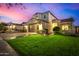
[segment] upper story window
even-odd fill
[[[46,15],[44,15],[44,20],[46,17]]]

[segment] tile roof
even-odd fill
[[[73,22],[75,20],[72,18],[67,18],[69,19],[64,19],[60,21],[62,22]]]

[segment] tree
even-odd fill
[[[0,32],[4,32],[8,29],[5,27],[5,24],[1,23],[0,26]]]

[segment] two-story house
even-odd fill
[[[48,34],[53,33],[53,29],[56,27],[58,27],[62,30],[60,31],[70,32],[74,31],[73,19],[72,18],[61,20],[60,20],[54,15],[49,11],[42,13],[35,13],[32,18],[32,19],[27,22],[28,27],[28,31],[31,32],[41,32],[50,33]]]
[[[59,19],[49,11],[41,13],[35,13],[32,17],[28,22],[23,22],[22,24],[8,23],[7,23],[6,27],[7,27],[9,32],[13,31],[13,32],[17,31],[18,32],[25,31],[26,32],[30,32],[43,33],[50,34],[54,32],[53,30],[55,27],[59,27],[61,32],[64,33],[70,33],[79,32],[78,29],[79,31],[79,27],[75,27],[73,24],[74,21],[73,18],[70,18],[61,20]]]

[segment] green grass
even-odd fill
[[[77,55],[75,56],[79,55],[79,37],[66,36],[60,35],[51,35],[47,36],[39,35],[29,35],[31,36],[19,37],[13,40],[8,40],[8,43],[21,55],[30,55],[28,56],[32,55],[33,56],[34,55],[35,56],[39,55],[37,56],[58,56],[61,55],[59,56],[63,55],[61,56],[66,55],[64,56],[69,55],[67,56]]]

